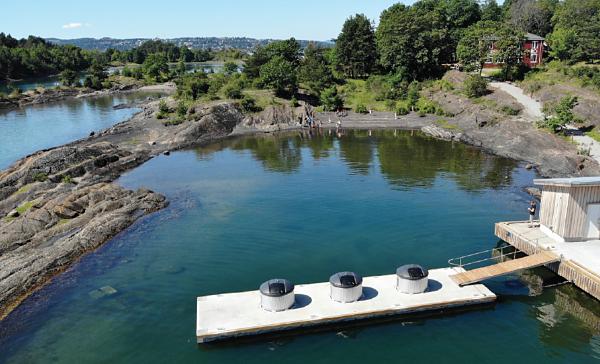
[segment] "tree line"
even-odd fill
[[[68,45],[64,46],[58,46],[50,43],[39,37],[31,36],[19,40],[0,32],[0,80],[5,80],[18,79],[28,77],[49,75],[58,73],[65,69],[69,69],[77,71],[83,70],[90,66],[92,61],[96,57],[97,52],[89,51],[85,51],[77,47]]]

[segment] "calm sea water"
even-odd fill
[[[148,97],[158,97],[158,93],[136,92],[132,93],[89,98],[69,99],[58,102],[24,107],[16,109],[0,110],[0,169],[4,169],[20,158],[39,150],[67,143],[86,136],[92,131],[98,131],[111,126],[132,116],[139,109],[131,108],[114,110],[113,106],[142,100]]]
[[[294,134],[276,137],[252,137],[230,140],[199,149],[155,158],[119,179],[121,184],[132,189],[143,185],[167,195],[172,202],[168,208],[145,218],[90,255],[25,302],[0,325],[0,361],[11,363],[164,363],[168,362],[253,363],[278,362],[294,363],[331,362],[362,363],[382,362],[587,363],[600,359],[600,308],[597,302],[572,287],[547,288],[541,294],[534,288],[548,273],[542,269],[489,281],[488,286],[501,297],[493,308],[471,310],[464,313],[246,343],[200,346],[195,343],[195,296],[254,289],[270,277],[286,277],[297,283],[326,281],[331,273],[349,269],[366,275],[391,274],[398,265],[417,262],[431,268],[447,266],[448,258],[494,247],[493,222],[526,217],[526,201],[521,187],[530,184],[534,174],[510,160],[493,157],[464,145],[438,141],[411,132],[360,132],[337,137]],[[112,295],[100,297],[94,291],[107,285],[118,291]]]

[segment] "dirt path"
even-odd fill
[[[514,85],[503,82],[491,82],[489,86],[505,91],[518,101],[524,108],[524,114],[530,121],[534,122],[544,117],[541,103],[532,98],[524,93],[522,89]],[[576,126],[568,125],[566,128],[570,130],[574,142],[576,142],[582,150],[589,150],[589,156],[591,157],[600,163],[600,143],[592,138],[580,132]]]
[[[514,98],[522,105],[524,109],[523,111],[528,120],[533,122],[540,119],[544,117],[541,103],[537,101],[529,96],[525,94],[523,90],[515,85],[504,82],[491,82],[490,85],[491,87],[499,89],[509,94]]]

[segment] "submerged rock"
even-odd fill
[[[88,294],[91,298],[96,299],[98,299],[106,296],[110,296],[116,294],[118,291],[114,288],[110,286],[104,286],[102,287],[89,292]]]

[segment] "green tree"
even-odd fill
[[[296,70],[293,63],[281,56],[275,56],[260,68],[260,84],[264,87],[273,88],[277,96],[288,96],[294,94],[297,88],[297,79]]]
[[[88,75],[84,81],[84,86],[98,90],[104,87],[103,83],[107,78],[108,76],[105,70],[105,66],[98,61],[94,61],[88,70]]]
[[[167,61],[167,57],[162,53],[156,53],[154,54],[150,54],[145,60],[142,66],[142,69],[145,76],[152,81],[156,82],[160,82],[167,78],[168,73],[169,69]]]
[[[563,61],[571,61],[581,57],[579,54],[577,43],[577,34],[574,29],[559,28],[549,35],[548,41],[551,45],[549,53],[553,57]]]
[[[573,108],[577,105],[578,99],[576,96],[564,96],[559,102],[553,109],[553,112],[556,118],[560,125],[564,126],[576,121],[576,118],[573,113]]]
[[[562,56],[561,60],[566,60],[572,62],[583,61],[592,62],[600,59],[600,0],[565,0],[559,4],[552,19],[554,25],[554,33],[549,37],[551,47],[556,46],[562,50],[553,54]]]
[[[558,4],[558,0],[516,0],[512,1],[508,12],[509,22],[523,32],[529,32],[543,36],[544,36],[552,31],[552,18],[555,10]]]
[[[179,76],[180,74],[180,76],[185,74],[187,70],[186,69],[185,60],[182,56],[182,58],[180,58],[178,62],[176,71]]]
[[[380,64],[388,71],[405,75],[406,78],[415,79],[422,79],[432,77],[441,72],[441,64],[450,60],[453,52],[451,48],[451,41],[444,16],[437,10],[424,7],[406,6],[399,3],[387,9],[382,12],[379,25],[376,34]]]
[[[503,63],[504,73],[504,78],[508,79],[510,74],[514,67],[521,64],[523,59],[524,51],[522,47],[524,36],[522,32],[515,29],[509,25],[504,25],[497,33],[498,38],[495,42],[497,53],[494,55]]]
[[[77,73],[73,70],[69,69],[65,69],[60,73],[59,78],[60,82],[65,86],[72,86],[76,84],[78,80],[77,79]]]
[[[323,106],[325,111],[335,111],[341,109],[343,106],[343,100],[339,95],[335,86],[330,86],[332,87],[327,88],[321,92],[320,101]]]
[[[194,73],[186,74],[178,79],[176,80],[177,88],[177,97],[182,99],[195,100],[208,92],[210,85],[208,78],[206,74],[202,72],[196,72]]]
[[[503,16],[502,8],[498,4],[496,0],[486,0],[481,6],[481,21],[492,21],[497,22],[502,20]]]
[[[461,64],[467,68],[467,70],[473,69],[477,69],[481,72],[490,52],[489,48],[492,38],[495,38],[502,25],[498,22],[482,21],[473,25],[466,29],[462,37],[458,43],[456,51],[457,58]]]
[[[225,62],[223,66],[223,72],[228,75],[232,75],[238,72],[238,66],[236,63],[232,62]]]
[[[313,43],[309,43],[304,52],[304,57],[298,71],[298,77],[300,82],[304,83],[307,88],[316,96],[319,97],[322,90],[331,86],[334,82],[334,77],[330,65],[324,55],[324,50]]]
[[[377,57],[377,52],[373,28],[368,18],[362,14],[358,14],[347,19],[344,24],[342,30],[337,39],[335,48],[336,52],[337,67],[345,76],[353,78],[368,76],[374,69]]]
[[[260,77],[261,67],[277,56],[281,57],[288,62],[295,68],[299,65],[300,59],[300,44],[293,38],[281,41],[275,41],[264,47],[258,47],[250,57],[245,61],[244,72],[250,79],[256,79]]]

